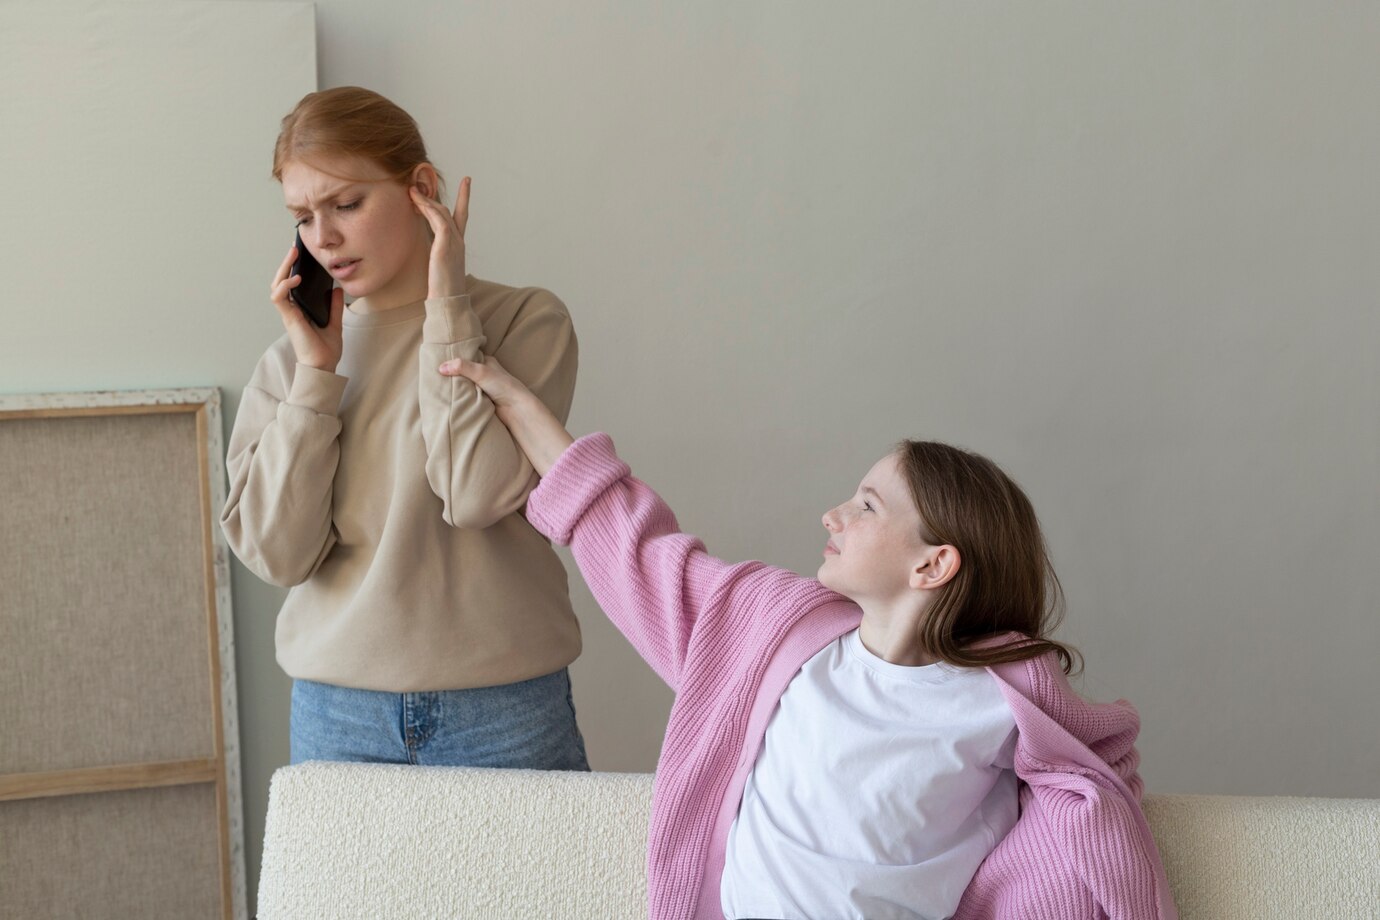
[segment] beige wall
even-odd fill
[[[309,3],[172,2],[77,3],[0,1],[0,279],[0,393],[218,386],[226,398],[225,417],[233,420],[241,389],[264,346],[281,333],[281,324],[265,297],[269,279],[291,240],[279,190],[268,175],[277,120],[301,95],[314,89],[316,64],[312,9]],[[270,772],[286,760],[287,683],[272,658],[272,624],[279,597],[235,564],[234,576],[245,855],[251,905],[257,878]],[[3,488],[0,482],[0,526],[5,526]]]
[[[475,176],[469,248],[477,275],[553,288],[570,305],[582,342],[582,371],[571,427],[612,432],[625,456],[716,553],[813,570],[823,541],[818,519],[893,441],[909,434],[958,442],[993,456],[1025,484],[1042,514],[1070,602],[1065,636],[1087,654],[1086,693],[1134,700],[1143,714],[1144,775],[1154,791],[1379,796],[1380,621],[1372,573],[1380,536],[1380,319],[1379,122],[1374,116],[1380,9],[1369,3],[957,4],[584,3],[458,4],[324,0],[316,5],[320,85],[365,84],[394,98],[416,115],[446,176]],[[55,329],[35,356],[6,339],[0,375],[6,389],[137,384],[126,369],[103,377],[93,355],[143,356],[139,386],[215,380],[233,394],[276,329],[263,292],[279,247],[208,215],[204,196],[233,187],[237,220],[288,232],[264,170],[282,100],[252,138],[253,168],[177,191],[189,213],[174,234],[188,255],[204,254],[211,285],[233,291],[234,323],[216,317],[216,336],[190,335],[169,317],[132,313],[93,345],[83,333],[104,308],[88,302],[55,314],[37,292],[6,308],[29,331]],[[597,769],[651,768],[670,696],[609,629],[581,586],[576,590],[588,651],[574,669],[577,705]],[[235,580],[249,860],[254,867],[269,774],[287,758],[287,683],[272,660],[273,616],[281,596],[238,569]],[[106,286],[124,298],[143,275]]]
[[[481,275],[550,286],[568,301],[581,336],[583,364],[572,427],[609,430],[633,465],[719,554],[813,570],[824,538],[818,519],[895,439],[913,434],[960,442],[998,458],[1028,487],[1045,521],[1071,605],[1065,635],[1088,654],[1087,692],[1133,699],[1144,713],[1144,770],[1151,784],[1166,791],[1380,795],[1377,591],[1367,577],[1380,544],[1380,312],[1377,308],[1380,121],[1374,115],[1380,9],[1371,4],[866,4],[709,2],[662,10],[643,3],[389,6],[332,0],[318,4],[321,83],[374,86],[415,112],[446,175],[472,174],[471,263]],[[584,602],[590,649],[576,670],[578,701],[598,766],[644,769],[651,765],[667,697]]]

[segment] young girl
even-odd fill
[[[434,367],[447,358],[498,355],[557,418],[568,414],[576,378],[576,339],[565,306],[547,290],[503,286],[466,275],[464,239],[471,182],[461,181],[454,213],[439,204],[440,179],[411,116],[380,95],[352,86],[307,95],[283,121],[272,167],[304,245],[336,281],[328,325],[318,329],[288,297],[301,280],[289,272],[298,252],[290,248],[272,281],[271,297],[287,332],[263,356],[245,390],[228,448],[230,490],[221,523],[230,545],[245,564],[268,582],[291,587],[277,619],[277,660],[292,678],[291,758],[588,770],[565,670],[581,649],[563,566],[547,542],[518,514],[537,478],[484,394],[466,380],[441,378]]]
[[[600,605],[676,693],[656,776],[648,862],[649,907],[653,918],[1100,918],[1140,920],[1176,917],[1159,854],[1139,806],[1137,715],[1128,702],[1096,706],[1077,697],[1066,680],[1073,654],[1047,637],[1047,585],[1058,593],[1033,509],[1021,490],[989,460],[941,444],[907,441],[869,470],[851,499],[823,515],[828,538],[817,581],[757,563],[730,565],[708,556],[699,540],[679,532],[672,511],[620,461],[604,434],[574,440],[541,401],[492,358],[448,360],[438,370],[479,384],[543,480],[528,500],[527,517],[537,529],[570,547]]]

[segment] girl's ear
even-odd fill
[[[949,582],[957,573],[961,565],[961,557],[956,547],[947,545],[927,547],[910,575],[909,582],[910,587],[917,590],[934,590]]]
[[[418,189],[425,197],[435,200],[439,192],[439,178],[434,167],[428,163],[423,163],[415,167],[410,178],[410,184]]]

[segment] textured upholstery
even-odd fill
[[[648,774],[589,774],[352,764],[311,763],[279,769],[272,782],[257,913],[261,920],[308,918],[555,918],[559,920],[641,920],[646,913],[645,857],[652,779]],[[1380,918],[1380,800],[1148,795],[1144,807],[1163,856],[1182,920],[1267,920],[1303,917]]]

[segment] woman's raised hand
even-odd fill
[[[301,276],[291,276],[291,268],[298,255],[296,247],[292,245],[274,277],[270,290],[272,301],[277,308],[293,347],[298,363],[334,373],[342,355],[342,319],[344,307],[344,291],[338,287],[332,290],[329,322],[325,328],[319,328],[310,321],[302,310],[289,296],[289,292],[301,283]]]
[[[544,476],[574,439],[551,411],[523,382],[512,375],[493,356],[485,356],[482,363],[458,358],[444,362],[437,370],[443,375],[464,377],[474,382],[493,402],[498,418],[511,432],[515,441],[539,474]]]
[[[428,222],[433,234],[428,273],[428,299],[467,294],[464,234],[467,226],[471,179],[465,177],[460,184],[453,214],[438,202],[422,193],[417,185],[409,186],[409,193],[415,206]]]

